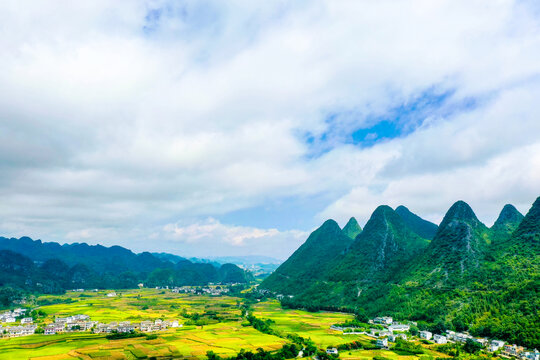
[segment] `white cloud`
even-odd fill
[[[83,229],[105,229],[88,232],[88,241],[122,244],[140,249],[166,246],[162,227],[179,219],[201,225],[192,229],[204,233],[205,219],[281,199],[324,195],[339,200],[320,211],[318,219],[356,215],[365,218],[379,203],[402,203],[432,219],[439,219],[450,202],[464,197],[483,216],[491,220],[502,202],[517,202],[521,209],[540,193],[532,181],[538,175],[521,171],[538,165],[532,150],[540,142],[537,100],[540,95],[540,24],[535,3],[514,1],[417,1],[339,2],[323,0],[288,4],[278,0],[256,5],[249,1],[122,2],[96,1],[81,4],[4,1],[0,6],[0,160],[2,171],[0,179],[0,230],[8,235],[32,235],[49,240],[70,241],[85,234]],[[352,131],[397,107],[412,102],[428,90],[453,91],[446,113],[432,117],[407,138],[391,140],[365,149],[346,143]],[[251,244],[257,241],[238,230],[226,244]],[[304,134],[326,135],[324,142],[305,143]],[[451,107],[475,98],[475,110]],[[270,244],[279,244],[278,237],[259,229]],[[332,123],[325,121],[329,113],[348,113]],[[152,21],[146,16],[150,10],[162,9],[161,15]]]
[[[229,255],[240,254],[264,254],[270,249],[281,243],[285,246],[280,248],[275,249],[271,254],[274,256],[282,257],[286,256],[296,248],[307,236],[307,232],[294,230],[286,231],[279,231],[274,228],[268,229],[264,229],[253,227],[226,225],[213,218],[212,218],[182,226],[177,223],[166,224],[163,228],[164,238],[174,240],[174,242],[180,242],[195,247],[207,249],[207,256],[215,256],[221,254],[215,250],[227,251]],[[236,247],[231,252],[229,246]],[[183,247],[184,251],[188,251],[189,247]]]

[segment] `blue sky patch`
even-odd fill
[[[452,100],[455,90],[446,90],[442,91],[436,87],[431,87],[409,101],[398,104],[382,114],[363,114],[353,110],[329,112],[325,120],[328,130],[317,136],[311,133],[303,134],[303,141],[310,146],[310,152],[307,158],[315,158],[328,152],[337,146],[344,144],[353,144],[360,147],[370,147],[381,142],[409,135],[423,125],[427,118],[444,118],[459,112],[472,110],[477,106],[478,100],[473,98],[466,98],[458,100]]]

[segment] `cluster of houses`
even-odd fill
[[[93,329],[93,333],[110,333],[114,332],[121,333],[127,333],[132,332],[136,330],[140,330],[142,332],[151,332],[165,330],[169,328],[173,328],[182,327],[177,320],[165,321],[158,319],[154,321],[142,321],[139,323],[131,323],[130,321],[118,322],[112,322],[108,324],[97,324]]]
[[[476,338],[468,334],[451,331],[446,331],[446,336],[436,334],[434,335],[428,331],[419,331],[420,338],[433,341],[438,344],[444,344],[450,341],[461,343],[465,343],[469,339],[485,348],[490,352],[496,352],[500,350],[503,356],[521,358],[525,360],[540,360],[540,352],[536,349],[529,351],[522,347],[516,345],[507,344],[503,341],[499,340],[490,340],[486,338]]]
[[[518,346],[514,344],[510,345],[511,344],[505,344],[502,348],[501,354],[509,357],[513,357],[520,358],[524,360],[540,360],[540,353],[537,349],[531,350],[526,350],[524,347]]]
[[[200,293],[209,295],[214,296],[219,296],[225,294],[229,292],[229,288],[220,286],[212,287],[204,287],[200,288],[196,287],[184,286],[182,287],[177,287],[170,289],[174,293],[189,293],[193,294]]]
[[[90,329],[98,322],[91,322],[89,316],[80,314],[81,315],[77,315],[66,317],[56,317],[54,323],[47,324],[44,328],[44,335],[53,335],[60,332],[85,331]]]
[[[130,321],[116,322],[111,322],[107,324],[94,321],[90,321],[90,317],[86,315],[75,315],[70,317],[60,318],[56,318],[54,323],[48,324],[44,329],[44,335],[51,335],[63,332],[88,331],[92,331],[94,333],[128,333],[137,330],[144,332],[151,332],[165,330],[169,328],[173,328],[182,327],[178,320],[166,321],[159,319],[152,321],[142,321],[139,323],[131,323]]]
[[[0,314],[0,323],[12,323],[16,322],[18,318],[25,315],[26,313],[26,309],[20,308],[19,308],[12,311],[8,311],[1,313]]]
[[[479,344],[491,352],[495,352],[499,351],[504,356],[518,358],[525,360],[540,360],[540,352],[536,349],[529,351],[516,345],[511,345],[499,340],[489,340],[485,338],[476,338],[466,333],[462,333],[451,331],[446,331],[445,335],[439,334],[434,334],[429,331],[420,331],[418,335],[420,339],[428,340],[438,344],[445,344],[449,342],[466,343],[469,339]],[[414,321],[407,324],[402,324],[394,322],[392,317],[384,317],[377,317],[369,321],[370,324],[375,324],[382,325],[385,329],[377,329],[373,328],[368,331],[360,331],[352,327],[344,327],[332,326],[331,328],[335,330],[343,331],[343,334],[364,334],[372,337],[376,339],[376,346],[382,349],[389,349],[389,342],[395,342],[399,338],[407,340],[407,336],[405,333],[409,331],[411,325],[417,325]]]
[[[97,321],[91,321],[88,315],[81,314],[65,317],[56,317],[53,323],[49,323],[43,327],[43,335],[53,335],[58,333],[91,331],[94,333],[129,333],[137,330],[143,332],[154,332],[184,326],[176,320],[172,320],[168,321],[159,319],[151,321],[142,321],[139,323],[131,323],[130,321],[116,322],[111,322],[107,324],[101,323]],[[21,318],[20,325],[3,327],[5,326],[0,325],[0,337],[15,337],[31,335],[36,333],[38,326],[33,323],[33,318]],[[5,323],[12,323],[25,314],[25,309],[18,309],[13,312],[9,312],[0,314],[1,321]]]
[[[8,311],[0,314],[0,323],[5,323],[7,324],[16,323],[19,318],[21,324],[12,326],[5,326],[0,325],[0,337],[16,337],[20,336],[31,335],[35,333],[37,326],[33,324],[33,317],[23,317],[26,313],[26,309],[19,308],[12,311]]]
[[[34,334],[37,328],[37,325],[28,325],[12,326],[4,327],[0,324],[0,337],[14,337],[25,336]]]

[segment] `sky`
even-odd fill
[[[491,226],[505,203],[512,203],[524,214],[540,194],[540,4],[536,1],[485,0],[349,1],[190,1],[31,1],[3,0],[0,9],[0,235],[12,237],[28,236],[50,242],[119,245],[138,251],[164,251],[186,256],[267,255],[285,260],[324,219],[333,218],[342,226],[353,215],[363,227],[377,205],[403,206],[438,224],[451,204],[460,199],[469,203],[481,221]]]

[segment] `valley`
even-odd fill
[[[208,350],[223,358],[235,356],[242,350],[256,352],[260,347],[266,351],[277,351],[286,344],[295,342],[288,335],[311,339],[315,347],[323,351],[327,348],[359,341],[371,349],[342,351],[340,357],[346,359],[366,359],[381,355],[394,360],[431,359],[448,356],[426,347],[423,356],[401,355],[395,352],[375,349],[373,338],[366,335],[349,335],[331,329],[331,325],[354,320],[354,315],[336,312],[325,312],[311,313],[300,310],[283,310],[275,299],[252,303],[249,312],[257,318],[271,322],[271,327],[278,335],[264,333],[256,329],[246,321],[244,299],[236,297],[186,294],[177,294],[168,290],[143,289],[137,290],[117,291],[117,297],[107,298],[108,291],[78,293],[69,291],[66,295],[37,297],[38,302],[54,304],[38,306],[42,316],[36,319],[35,324],[42,327],[56,319],[81,314],[88,315],[93,322],[106,323],[127,321],[135,323],[147,320],[179,320],[179,327],[158,331],[145,332],[145,336],[122,339],[107,339],[107,333],[95,333],[91,330],[82,332],[65,330],[54,335],[37,334],[28,336],[0,338],[0,359],[37,359],[41,360],[64,359],[140,359],[153,358],[170,359],[175,358],[206,359]]]
[[[347,359],[402,360],[446,358],[471,359],[498,357],[539,360],[540,330],[539,277],[540,197],[524,216],[512,206],[506,204],[492,228],[484,225],[466,202],[459,201],[452,205],[439,226],[424,220],[404,207],[379,206],[362,229],[353,217],[342,230],[334,220],[328,220],[310,235],[303,245],[269,276],[261,280],[235,264],[198,263],[170,254],[136,254],[124,248],[46,243],[25,238],[15,239],[0,238],[0,279],[4,285],[0,289],[0,359],[166,359],[181,358],[219,360],[278,360],[304,356],[318,360]],[[120,286],[108,288],[104,285],[119,282]]]

